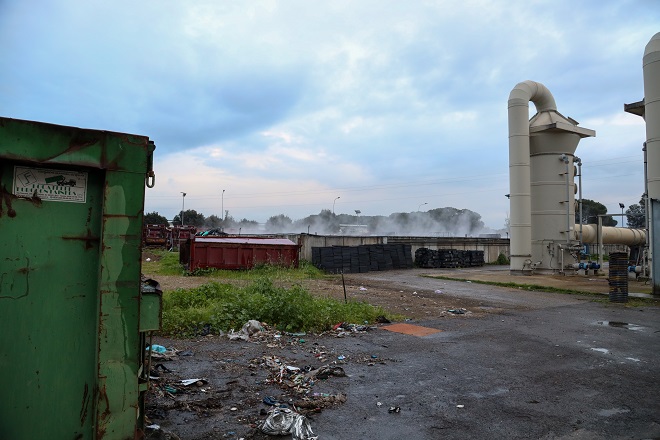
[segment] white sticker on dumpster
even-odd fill
[[[14,171],[13,194],[22,197],[31,197],[36,196],[42,200],[47,201],[57,201],[62,202],[85,203],[88,177],[87,172],[79,172],[67,170],[62,170],[38,168],[31,168],[19,166],[15,166]]]

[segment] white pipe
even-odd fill
[[[602,227],[602,233],[600,238],[598,235],[598,227],[594,224],[583,225],[582,237],[584,243],[598,244],[618,244],[632,246],[643,245],[646,241],[646,232],[642,229],[637,229],[613,227]],[[576,229],[579,227],[576,224]]]
[[[552,110],[556,111],[556,104],[554,98],[548,89],[542,84],[532,81],[525,81],[516,85],[509,95],[508,106],[509,140],[510,212],[510,272],[527,272],[531,270],[529,263],[531,259],[531,223],[530,168],[529,117],[529,100],[534,103],[538,112]]]
[[[570,174],[569,176],[570,169],[568,157],[564,154],[562,154],[561,159],[565,164],[566,169],[565,173],[566,187],[566,215],[567,221],[566,228],[566,244],[570,245],[571,240],[570,227],[572,222],[574,225],[574,219],[575,218],[571,219],[570,208],[571,210],[570,195],[570,185],[572,180]],[[562,256],[562,268],[563,266],[563,254]]]
[[[578,174],[579,180],[578,184],[579,198],[579,241],[581,247],[583,244],[583,209],[582,186],[582,171],[581,167],[582,163],[580,157],[574,156],[574,163],[577,163],[578,169]],[[582,253],[580,251],[579,256],[579,260],[581,263],[581,257]]]

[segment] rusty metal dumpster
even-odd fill
[[[189,242],[189,255],[180,255],[180,261],[191,271],[202,268],[235,269],[248,269],[260,264],[275,264],[290,267],[297,267],[299,263],[299,250],[300,246],[288,239],[257,237],[208,237],[193,236]]]
[[[147,332],[159,328],[160,292],[142,289],[140,260],[145,179],[148,187],[153,185],[152,156],[155,146],[147,137],[4,118],[0,118],[0,375],[3,385],[0,407],[0,438],[16,440],[55,439],[134,439],[143,437],[143,398],[147,385],[144,344]]]

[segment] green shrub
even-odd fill
[[[233,329],[238,330],[250,319],[255,319],[273,326],[284,331],[322,331],[330,329],[337,322],[348,322],[353,323],[374,322],[376,317],[388,315],[382,308],[361,302],[351,302],[347,304],[330,298],[316,298],[298,284],[288,288],[275,286],[270,278],[265,276],[257,279],[251,284],[244,288],[213,282],[191,289],[178,289],[164,294],[163,318],[163,326],[162,330],[164,334],[183,336],[193,336],[202,329],[216,333]]]
[[[501,265],[509,265],[510,263],[509,259],[507,257],[504,253],[500,253],[496,261],[496,264]]]

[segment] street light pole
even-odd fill
[[[338,197],[335,198],[333,202],[333,208],[332,212],[334,216],[335,210],[335,206],[336,200],[340,199],[339,195]]]
[[[621,207],[622,217],[622,223],[621,227],[624,227],[624,219],[625,219],[624,215],[624,211],[625,205],[623,203],[619,203],[620,209]]]
[[[221,213],[223,225],[224,228],[224,221],[225,217],[224,210],[224,197],[225,189],[222,190],[222,192],[221,211],[222,211]]]
[[[421,207],[421,206],[426,205],[429,203],[427,202],[420,204],[418,208],[418,212],[420,211]]]
[[[181,221],[181,226],[184,226],[184,220],[185,202],[185,198],[186,194],[185,192],[181,192],[182,196],[182,202]]]

